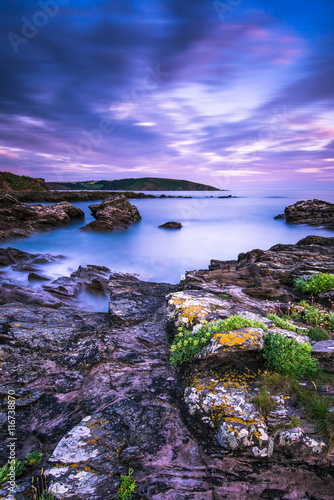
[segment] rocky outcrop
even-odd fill
[[[261,311],[268,306],[268,302],[280,301],[285,302],[300,300],[302,294],[294,289],[293,284],[296,278],[309,276],[315,272],[334,273],[334,238],[326,238],[318,236],[309,236],[299,241],[296,245],[286,245],[278,244],[265,251],[257,249],[247,253],[238,255],[238,261],[212,261],[209,270],[191,271],[186,273],[185,279],[181,282],[180,287],[184,290],[193,289],[226,296],[230,298],[231,302],[246,310],[262,313]]]
[[[93,215],[97,220],[92,222],[81,228],[82,231],[89,231],[106,232],[116,230],[120,230],[129,229],[132,223],[139,221],[141,217],[137,208],[129,202],[125,195],[120,195],[116,197],[107,199],[98,205],[91,205],[90,208]]]
[[[0,201],[0,240],[10,237],[24,237],[35,231],[43,231],[48,230],[68,224],[75,219],[84,219],[84,212],[67,202],[63,202],[48,206],[38,205],[29,205],[19,202],[12,195],[6,194]]]
[[[21,458],[36,449],[45,453],[41,465],[46,471],[50,488],[56,498],[70,500],[111,500],[116,497],[120,476],[133,468],[136,485],[134,500],[241,500],[311,498],[315,500],[332,500],[333,463],[331,457],[325,458],[328,448],[300,408],[284,395],[271,394],[276,403],[267,415],[253,401],[259,390],[258,377],[263,367],[257,358],[267,332],[276,328],[265,317],[269,303],[242,291],[255,286],[263,287],[269,270],[274,273],[270,285],[283,296],[294,297],[291,280],[294,275],[332,266],[333,239],[311,237],[295,245],[278,245],[265,253],[258,250],[241,255],[237,262],[213,262],[210,270],[188,272],[179,289],[173,285],[144,282],[132,275],[110,274],[109,269],[95,266],[81,267],[70,276],[56,280],[46,293],[66,304],[57,309],[12,301],[0,306],[1,395],[5,410],[8,390],[16,390],[16,410],[17,457]],[[236,312],[253,321],[262,321],[268,329],[250,328],[235,330],[214,337],[210,352],[203,351],[194,363],[175,368],[169,364],[170,342],[166,336],[166,321],[172,338],[179,325],[195,329],[205,321],[224,318]],[[96,292],[110,291],[109,313],[88,313],[75,306],[70,291],[75,286],[91,288]],[[12,250],[0,253],[0,258],[9,265],[30,264],[35,257]],[[0,411],[0,464],[7,462],[7,422]],[[31,477],[24,477],[17,482],[22,492],[31,485]],[[6,499],[5,485],[1,493]]]
[[[334,204],[322,200],[314,199],[315,200],[299,201],[285,208],[285,213],[277,216],[276,219],[285,219],[288,224],[305,224],[315,226],[320,226],[329,229],[334,229]]]
[[[57,261],[66,257],[60,255],[56,256],[47,254],[33,254],[20,250],[13,248],[9,247],[7,248],[0,248],[0,266],[13,266],[13,268],[21,264],[25,264],[33,266]]]
[[[178,222],[170,221],[171,222],[167,222],[161,225],[159,225],[159,228],[170,229],[180,229],[182,228],[182,224]]]
[[[10,193],[18,200],[22,202],[36,203],[49,202],[59,202],[66,201],[74,203],[84,201],[101,201],[112,197],[116,197],[120,195],[120,192],[110,191],[54,191],[34,192],[30,191],[22,192],[16,192]],[[150,194],[138,193],[130,191],[126,191],[121,193],[129,199],[151,199],[158,198],[154,195]],[[0,200],[4,197],[0,192]]]

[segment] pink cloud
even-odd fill
[[[6,156],[10,158],[19,158],[19,155],[10,151],[6,150],[0,150],[0,155],[2,155]]]

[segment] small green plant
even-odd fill
[[[286,427],[289,429],[291,429],[299,426],[300,422],[300,418],[298,417],[290,416],[290,424]]]
[[[280,328],[295,332],[304,333],[304,331],[300,329],[290,321],[284,318],[281,318],[277,315],[272,313],[268,313],[270,314],[267,314],[267,318],[273,321],[277,327],[278,326]]]
[[[224,320],[208,323],[205,324],[193,333],[181,327],[178,328],[178,332],[173,341],[171,348],[171,352],[170,361],[173,366],[181,365],[184,363],[193,361],[196,355],[201,351],[203,347],[207,345],[212,337],[216,333],[222,333],[242,328],[250,327],[268,329],[263,323],[250,320],[239,315],[233,315]]]
[[[333,330],[334,328],[334,316],[332,319],[333,314],[329,314],[325,311],[321,310],[317,307],[306,302],[307,301],[303,301],[299,304],[304,307],[303,317],[307,324],[318,326],[324,326],[328,327]]]
[[[36,451],[34,451],[27,455],[24,462],[25,462],[25,465],[30,466],[38,466],[40,463],[43,456],[43,453]]]
[[[323,292],[328,292],[334,288],[334,274],[319,273],[315,274],[306,280],[302,278],[297,278],[294,282],[294,287],[298,290],[302,291],[304,293],[310,293],[317,294]]]
[[[267,417],[270,413],[272,411],[276,408],[277,404],[274,398],[269,394],[267,390],[263,387],[259,393],[253,398],[253,402],[257,408],[264,417]]]
[[[332,312],[329,316],[329,321],[328,325],[331,330],[333,331],[334,329],[334,315]]]
[[[297,376],[307,375],[313,378],[320,370],[320,366],[318,362],[311,357],[312,346],[308,343],[302,344],[297,343],[294,339],[289,339],[279,334],[271,334],[266,337],[264,345],[264,349],[262,355],[266,365],[270,370],[278,372],[282,374],[294,374]]]
[[[328,340],[330,337],[327,331],[320,327],[312,327],[308,329],[307,334],[307,335],[311,340],[316,341]]]
[[[4,465],[0,471],[0,485],[8,481],[9,480],[11,469],[10,471],[11,465],[7,463],[7,464]],[[14,464],[15,468],[15,478],[16,478],[22,475],[25,463],[24,461],[16,460]]]
[[[55,496],[52,492],[48,492],[48,487],[47,480],[45,472],[44,473],[42,468],[42,471],[41,476],[36,478],[32,478],[32,500],[56,500]]]
[[[129,475],[121,475],[119,488],[116,499],[119,500],[129,500],[133,498],[133,494],[135,489],[135,485],[136,481],[132,478],[133,471],[132,467],[131,469],[130,467],[128,474]]]
[[[23,461],[19,460],[15,460],[15,479],[22,475],[24,467],[27,466],[39,465],[40,462],[43,455],[44,454],[37,451],[35,451],[27,455],[27,456]],[[6,463],[0,471],[0,485],[8,481],[10,474],[10,464]]]

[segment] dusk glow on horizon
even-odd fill
[[[286,0],[230,0],[226,1],[192,0],[93,1],[89,0],[4,0],[0,7],[2,29],[0,42],[3,72],[0,82],[0,170],[59,182],[136,177],[166,177],[206,183],[224,189],[331,188],[334,178],[334,6],[333,0],[294,2]]]

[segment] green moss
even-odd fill
[[[303,318],[307,324],[322,327],[327,327],[331,330],[334,330],[334,314],[332,313],[330,314],[320,309],[316,306],[312,305],[305,301],[300,301],[300,305],[306,309],[303,313]]]

